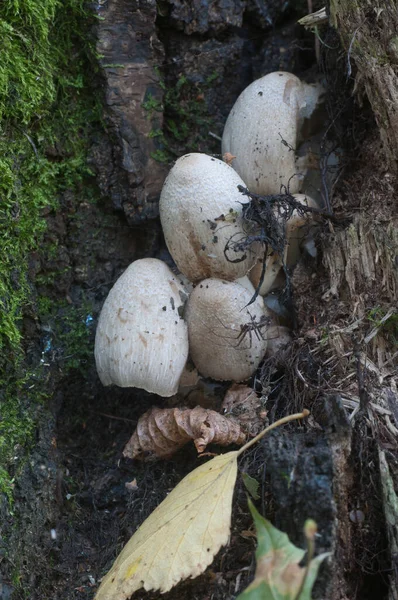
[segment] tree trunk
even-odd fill
[[[395,0],[330,0],[330,16],[332,26],[337,29],[347,54],[347,76],[351,75],[353,69],[357,68],[356,81],[356,90],[358,94],[365,91],[374,112],[387,161],[390,169],[396,171],[398,166],[398,4]]]
[[[330,0],[330,20],[340,36],[346,52],[346,77],[355,77],[355,92],[360,99],[366,93],[377,124],[377,134],[368,133],[355,171],[346,174],[334,201],[336,211],[351,221],[347,227],[335,227],[323,245],[323,263],[329,278],[329,288],[323,293],[329,325],[327,343],[342,368],[343,362],[347,377],[356,369],[357,388],[355,392],[344,382],[343,402],[357,401],[358,412],[352,420],[353,430],[348,471],[335,473],[335,485],[338,492],[338,537],[352,547],[350,553],[336,553],[337,563],[346,579],[346,591],[350,589],[347,559],[352,552],[363,570],[372,569],[370,556],[372,539],[364,537],[364,526],[354,522],[358,515],[376,532],[380,520],[370,514],[378,510],[375,504],[366,502],[366,493],[379,496],[383,508],[389,551],[389,565],[384,567],[389,575],[389,600],[397,600],[398,580],[397,525],[398,521],[398,445],[398,401],[396,377],[398,327],[397,314],[398,272],[398,208],[397,204],[398,130],[398,3],[393,0]],[[359,547],[363,539],[368,546],[368,559],[365,551],[360,558]],[[370,472],[378,483],[373,488],[369,481]],[[357,515],[351,511],[359,508],[362,512]]]

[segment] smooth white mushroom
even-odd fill
[[[266,266],[263,279],[259,291],[260,296],[264,296],[273,290],[284,286],[285,280],[284,272],[282,268],[282,260],[280,256],[274,252],[272,250],[266,258]],[[250,272],[249,277],[250,281],[256,290],[260,282],[263,266],[263,260],[260,258],[256,264]]]
[[[231,380],[237,382],[246,380],[254,373],[264,356],[267,346],[267,329],[269,322],[268,314],[262,299],[258,297],[255,302],[248,306],[253,293],[235,282],[213,279],[205,279],[193,290],[187,303],[185,316],[188,326],[189,341],[191,358],[201,375],[218,380]]]
[[[192,153],[178,159],[165,181],[160,198],[160,217],[167,246],[179,270],[193,282],[197,282],[209,277],[214,277],[231,280],[244,276],[255,262],[256,254],[253,248],[236,252],[232,247],[233,243],[245,240],[249,228],[244,229],[242,217],[242,204],[246,200],[238,190],[239,185],[246,186],[234,169],[222,161],[204,154]]]
[[[134,387],[141,388],[164,397],[169,397],[177,392],[179,380],[184,368],[188,354],[188,341],[187,326],[183,319],[183,303],[186,296],[184,288],[165,263],[157,259],[147,258],[133,262],[116,282],[105,301],[99,319],[95,342],[95,357],[97,369],[101,382],[105,385],[115,384],[122,387]]]
[[[231,164],[244,181],[251,192],[264,195],[280,193],[282,186],[286,186],[291,193],[297,193],[301,187],[296,164],[295,153],[301,128],[305,120],[311,116],[319,102],[322,94],[322,86],[305,84],[294,75],[286,72],[273,72],[255,81],[242,92],[235,103],[226,122],[222,139],[222,154],[227,153],[235,157]]]
[[[239,278],[238,279],[234,281],[249,291],[252,295],[252,297],[255,293],[255,289],[253,285],[248,276],[243,277]]]

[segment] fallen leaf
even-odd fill
[[[204,571],[220,548],[228,542],[230,531],[233,492],[237,474],[237,458],[240,452],[230,452],[219,456],[200,466],[183,479],[140,527],[127,544],[102,582],[94,600],[125,600],[138,589],[168,591],[181,580],[189,577],[194,578]]]
[[[249,507],[254,520],[257,533],[258,545],[256,556],[257,565],[254,580],[245,591],[238,596],[237,600],[311,600],[311,593],[321,562],[331,553],[323,553],[312,560],[308,566],[300,567],[299,564],[302,560],[306,552],[292,544],[286,534],[278,530],[268,521],[260,515],[249,499]]]
[[[127,600],[137,589],[168,591],[180,581],[189,577],[194,578],[204,571],[220,548],[228,542],[230,531],[233,492],[237,474],[237,458],[246,450],[254,445],[271,430],[291,421],[309,416],[309,411],[304,409],[302,413],[287,416],[275,422],[237,451],[218,456],[199,467],[185,477],[141,526],[123,549],[109,572],[104,578],[94,600]]]
[[[125,484],[125,488],[130,491],[134,491],[138,490],[138,487],[136,478],[135,478],[130,482],[126,482]]]
[[[243,482],[247,490],[251,496],[254,500],[258,500],[260,497],[258,493],[259,486],[259,482],[254,478],[253,478],[249,475],[243,471],[242,476]]]
[[[231,165],[234,159],[237,157],[228,152],[227,152],[223,154],[223,159],[226,164]]]
[[[198,406],[193,409],[167,409],[153,408],[142,415],[137,423],[137,427],[122,453],[127,458],[146,460],[150,459],[154,456],[161,458],[169,457],[186,444],[189,440],[193,440],[199,453],[203,452],[209,443],[214,443],[224,446],[232,444],[243,444],[247,436],[242,431],[237,419],[226,417],[212,410]]]
[[[235,418],[239,423],[241,427],[248,435],[253,436],[264,428],[266,412],[264,414],[264,408],[261,400],[253,389],[244,384],[238,384],[234,383],[228,390],[224,398],[221,408],[224,415],[229,415]]]

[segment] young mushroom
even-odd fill
[[[247,234],[242,219],[242,205],[245,201],[237,186],[246,186],[233,168],[221,160],[199,153],[191,153],[178,159],[165,181],[160,198],[160,217],[167,246],[180,271],[195,283],[209,277],[214,277],[231,280],[244,276],[253,265],[256,259],[255,251],[248,249],[235,251],[232,245],[245,239]]]
[[[218,380],[230,380],[238,382],[248,379],[256,370],[264,356],[267,346],[267,330],[269,319],[262,298],[258,297],[255,302],[249,305],[254,293],[235,282],[213,279],[205,279],[192,291],[186,306],[185,316],[188,327],[189,341],[191,358],[201,375]]]
[[[235,157],[231,164],[244,181],[251,192],[264,195],[280,193],[281,186],[286,186],[292,194],[299,191],[300,185],[296,163],[295,153],[302,124],[311,116],[318,104],[323,90],[320,85],[312,85],[301,82],[295,75],[285,72],[273,72],[255,81],[242,92],[235,103],[226,122],[222,139],[222,154],[227,153]]]
[[[300,259],[301,251],[301,245],[306,238],[311,239],[310,237],[315,227],[313,213],[304,211],[301,215],[298,210],[294,210],[293,214],[287,221],[285,227],[286,244],[283,258],[285,263],[286,267],[291,268],[295,266]],[[285,280],[282,258],[271,249],[266,259],[266,267],[263,279],[260,286],[259,294],[263,296],[276,289],[283,287]],[[249,279],[256,289],[260,283],[263,263],[260,258],[249,274]],[[317,203],[309,196],[302,194],[296,194],[292,197],[304,207],[317,208]]]
[[[119,278],[111,289],[102,309],[98,323],[95,342],[95,357],[97,369],[101,382],[105,385],[115,384],[122,387],[132,387],[141,388],[164,397],[169,397],[177,392],[179,381],[188,356],[188,341],[187,326],[183,319],[183,306],[186,295],[184,288],[165,263],[157,259],[147,258],[133,262]]]

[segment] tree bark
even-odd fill
[[[364,90],[369,100],[377,122],[379,131],[389,168],[395,172],[398,168],[398,8],[398,2],[394,0],[330,0],[330,7],[331,24],[337,29],[347,54],[347,75],[350,76],[356,66],[357,70],[356,79],[356,88],[357,92]]]
[[[398,332],[396,321],[396,303],[398,291],[398,212],[396,204],[398,157],[398,4],[395,0],[330,0],[330,20],[340,36],[346,55],[346,73],[355,76],[354,92],[360,97],[367,96],[375,118],[381,145],[368,134],[357,173],[346,174],[337,198],[338,207],[351,222],[347,227],[334,229],[323,246],[323,263],[328,274],[329,288],[323,295],[323,300],[329,303],[329,321],[330,333],[327,342],[341,361],[347,352],[356,355],[359,405],[358,419],[353,419],[353,439],[350,451],[354,477],[354,486],[343,483],[348,473],[335,473],[335,489],[349,491],[350,497],[340,497],[339,515],[349,514],[357,496],[363,506],[366,487],[362,479],[365,472],[373,471],[379,482],[379,493],[384,513],[390,564],[389,573],[389,600],[396,600],[398,587],[397,525],[398,521],[398,482],[397,461],[398,397],[396,391],[396,336]],[[338,535],[341,540],[346,539],[351,525],[340,516],[338,526]],[[340,315],[346,313],[345,327],[337,324],[335,309],[337,301]],[[370,316],[373,310],[379,315],[372,326]],[[346,561],[348,555],[341,555],[336,561]],[[355,552],[355,537],[350,543]],[[374,463],[367,462],[371,453]],[[365,380],[362,385],[360,379],[364,373]]]

